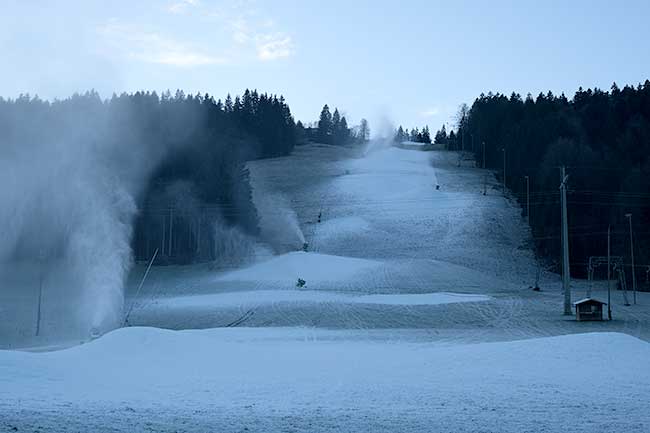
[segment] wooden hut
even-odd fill
[[[574,303],[576,310],[576,321],[603,321],[603,306],[608,304],[592,298],[585,298]]]

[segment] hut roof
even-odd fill
[[[577,305],[589,303],[593,304],[606,305],[607,303],[591,298],[584,298],[573,303],[574,306]]]

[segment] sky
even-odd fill
[[[650,77],[650,1],[551,0],[539,1],[493,0],[489,1],[275,0],[105,0],[0,0],[0,97],[15,97],[24,92],[51,100],[95,88],[104,98],[123,91],[181,89],[187,93],[206,92],[217,97],[241,93],[247,88],[284,95],[298,121],[315,122],[324,103],[339,108],[353,125],[365,116],[375,132],[398,123],[408,127],[430,125],[432,129],[453,121],[460,103],[470,103],[483,92],[521,93],[564,92],[571,97],[579,86],[609,89],[612,84],[636,84]]]

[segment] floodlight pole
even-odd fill
[[[171,257],[172,255],[172,245],[173,225],[173,207],[169,207],[169,215],[170,221],[169,225],[168,246],[168,256]]]
[[[631,256],[632,275],[633,289],[633,303],[637,304],[636,287],[635,266],[634,257],[633,238],[632,227],[632,214],[630,213],[625,214],[629,221],[630,242]]]
[[[485,169],[486,167],[486,148],[485,141],[482,141],[483,159],[482,168]]]
[[[42,312],[42,302],[43,280],[43,272],[41,268],[39,279],[39,287],[38,304],[37,309],[36,328],[35,335],[39,337],[40,331],[41,319],[42,315],[41,310]],[[41,266],[42,268],[42,263]]]
[[[610,271],[610,260],[611,230],[611,225],[608,225],[607,240],[607,279],[608,301],[608,319],[612,321],[611,302],[611,294]]]
[[[464,129],[461,125],[460,132],[461,130],[461,152],[464,152]]]
[[[39,263],[40,267],[39,272],[39,289],[37,310],[36,325],[35,336],[39,336],[40,332],[41,325],[42,311],[42,295],[43,291],[44,269],[43,270],[44,253],[42,249],[39,253]]]
[[[527,208],[526,212],[528,225],[530,225],[530,203],[529,196],[530,192],[529,183],[529,176],[524,176],[526,181],[526,204]]]
[[[564,165],[561,169],[561,175],[562,181],[560,186],[562,206],[562,243],[563,273],[564,305],[564,315],[572,315],[570,280],[568,233],[567,205],[566,192],[566,185],[568,177]]]
[[[506,194],[506,151],[505,146],[503,149],[502,147],[503,157],[503,191],[504,197]]]

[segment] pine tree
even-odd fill
[[[439,144],[446,145],[448,141],[445,125],[442,125],[441,129],[436,133],[434,142],[436,143],[434,144]]]
[[[331,138],[333,130],[333,123],[332,116],[330,112],[327,104],[325,104],[321,112],[320,117],[318,124],[318,138],[321,143],[331,144]]]
[[[449,133],[449,135],[447,141],[447,148],[450,149],[457,149],[457,145],[456,140],[457,139],[456,135],[453,130]]]
[[[400,125],[396,133],[394,138],[394,142],[399,143],[403,142],[404,140],[404,136],[405,134],[403,129],[401,125]]]
[[[359,140],[363,143],[369,141],[370,135],[370,129],[368,121],[364,118],[365,119],[361,119],[359,127]]]
[[[224,107],[226,112],[232,112],[233,110],[233,102],[230,94],[227,94],[227,98],[226,96]]]
[[[426,125],[423,130],[422,135],[422,142],[430,145],[431,141],[430,133],[428,125]]]
[[[349,130],[346,118],[343,116],[340,121],[339,128],[339,136],[338,140],[339,144],[344,145],[348,143],[350,135],[350,130]]]
[[[338,130],[340,126],[340,119],[341,121],[340,114],[337,107],[335,110],[332,116],[332,128],[334,133],[338,133]]]

